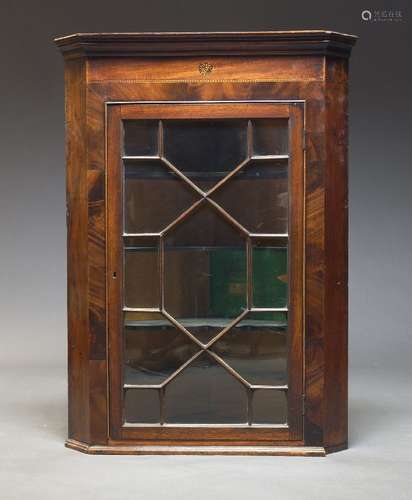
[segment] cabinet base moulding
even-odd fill
[[[157,446],[121,445],[123,446],[100,445],[90,445],[74,440],[69,439],[65,442],[66,447],[72,449],[85,453],[94,455],[105,454],[132,455],[232,455],[245,456],[249,455],[262,456],[313,456],[322,457],[333,451],[321,447],[299,446],[294,447],[286,446]],[[344,446],[339,449],[344,449]]]

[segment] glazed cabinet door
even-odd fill
[[[299,441],[303,435],[303,201],[304,176],[303,155],[303,106],[297,102],[265,102],[141,103],[107,104],[107,255],[109,340],[110,438],[114,440],[130,440],[142,442],[176,442],[261,443],[267,441]]]

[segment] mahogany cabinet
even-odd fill
[[[357,37],[328,31],[233,33],[106,33],[76,34],[55,39],[65,58],[68,258],[69,438],[66,446],[88,453],[322,455],[347,448],[347,127],[348,57]]]

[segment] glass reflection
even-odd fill
[[[246,306],[246,257],[245,242],[241,234],[221,217],[213,208],[203,204],[199,209],[174,228],[165,238],[165,308],[173,316],[180,321],[193,333],[206,342],[225,326],[234,318],[238,316]]]
[[[160,419],[160,408],[159,391],[155,389],[126,389],[124,392],[124,421],[127,423],[138,423],[142,424],[149,423],[159,423]]]
[[[160,293],[159,276],[158,239],[142,238],[128,238],[127,245],[124,250],[124,298],[125,306],[130,307],[135,307],[150,308],[159,307],[159,299]]]
[[[253,277],[253,281],[252,285],[253,291],[253,303],[254,307],[270,308],[280,308],[287,307],[288,297],[287,244],[286,242],[267,243],[262,240],[261,242],[257,241],[253,243],[252,257]]]
[[[287,160],[252,161],[240,170],[237,174],[210,196],[249,231],[255,233],[287,233],[288,227],[288,167]]]
[[[243,385],[206,354],[202,354],[166,386],[165,397],[165,422],[170,423],[196,424],[227,423],[247,423],[247,399],[246,390]]]
[[[199,347],[185,334],[180,331],[163,316],[155,313],[125,313],[124,336],[125,341],[124,350],[124,361],[125,365],[124,378],[124,383],[136,385],[152,385],[160,384],[192,357],[195,353],[199,351]]]
[[[160,160],[135,160],[124,162],[125,172],[124,199],[125,229],[126,233],[153,233],[161,231],[196,201],[199,197],[194,190],[183,181]]]
[[[166,120],[164,124],[164,153],[166,158],[202,189],[207,189],[219,180],[246,158],[247,154],[247,120]]]
[[[252,121],[253,129],[253,155],[284,155],[288,154],[288,119],[262,119]]]
[[[239,323],[220,338],[210,349],[217,354],[252,385],[282,385],[287,384],[287,317],[285,313],[264,312],[266,313],[250,313]]]
[[[158,154],[158,120],[123,120],[124,146],[124,154],[128,156],[153,156]]]
[[[287,423],[287,400],[285,391],[270,389],[263,390],[253,390],[253,423],[260,424],[283,424]]]

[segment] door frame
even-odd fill
[[[201,442],[206,445],[215,442],[221,444],[239,442],[254,444],[271,441],[278,443],[303,440],[304,334],[304,266],[305,262],[304,247],[305,166],[304,159],[304,101],[244,101],[128,101],[110,102],[106,109],[106,200],[107,242],[106,246],[107,264],[107,294],[109,359],[108,378],[109,396],[108,400],[109,434],[111,440],[130,440],[141,443],[157,441],[187,443]],[[121,119],[155,119],[234,118],[274,118],[287,117],[290,123],[289,182],[289,284],[289,308],[294,312],[288,316],[289,360],[293,367],[289,372],[288,407],[288,425],[230,426],[204,425],[200,426],[182,425],[124,426],[122,420],[122,360],[123,342],[121,304],[123,271],[120,262],[122,250],[122,194],[121,123]],[[194,111],[197,116],[190,116]]]

